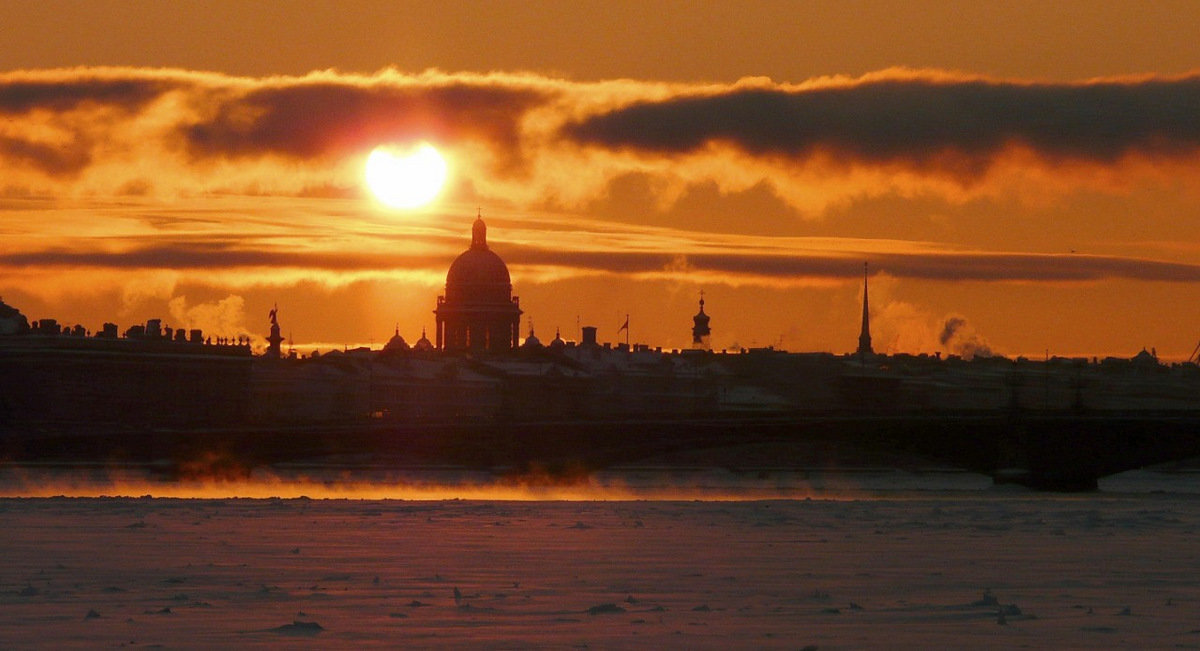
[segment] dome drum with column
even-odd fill
[[[444,297],[439,295],[435,311],[437,326],[437,348],[446,351],[496,352],[513,350],[518,346],[520,311],[518,297],[513,296],[510,276],[506,265],[500,257],[488,248],[486,240],[486,225],[478,216],[473,225],[471,246],[454,261],[448,270]]]

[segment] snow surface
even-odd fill
[[[1112,479],[1099,494],[1049,495],[1005,488],[876,491],[869,495],[831,491],[808,498],[734,501],[600,500],[569,501],[49,497],[0,499],[0,648],[289,648],[293,647],[460,648],[1109,648],[1200,648],[1200,494],[1193,479],[1142,473]]]

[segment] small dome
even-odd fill
[[[533,330],[531,329],[528,336],[522,345],[523,348],[532,349],[542,348],[543,346],[539,339],[536,336]]]
[[[409,345],[407,343],[399,333],[397,328],[395,333],[384,346],[383,350],[386,352],[395,352],[406,351],[410,349]]]
[[[427,337],[425,329],[423,328],[421,337],[412,348],[416,351],[423,352],[428,352],[436,350],[433,344]]]
[[[561,338],[560,333],[558,329],[556,329],[556,335],[549,345],[550,349],[556,350],[561,349],[565,347],[565,341]]]

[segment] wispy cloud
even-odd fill
[[[1200,265],[1127,256],[1052,254],[962,249],[934,243],[837,237],[732,236],[661,227],[626,226],[578,217],[559,219],[556,229],[542,227],[544,218],[526,216],[494,219],[492,245],[512,267],[515,279],[525,282],[602,274],[628,275],[650,278],[704,278],[709,282],[771,285],[857,279],[863,259],[893,277],[917,280],[995,282],[1090,282],[1114,278],[1149,281],[1200,282]],[[0,268],[12,271],[99,269],[113,271],[166,271],[227,280],[238,273],[266,284],[292,284],[304,281],[326,282],[336,277],[395,276],[441,278],[450,260],[466,246],[465,234],[454,229],[467,221],[448,217],[421,225],[388,224],[377,228],[365,215],[333,222],[286,211],[243,214],[238,219],[214,222],[201,213],[178,210],[172,213],[151,212],[139,218],[127,217],[116,233],[85,233],[68,219],[47,243],[46,231],[9,237],[13,247],[0,255]],[[315,227],[324,227],[324,237],[315,239],[310,235]]]

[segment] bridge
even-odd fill
[[[741,470],[754,469],[742,452],[749,446],[774,445],[785,451],[772,459],[772,467],[810,468],[954,466],[1045,491],[1094,490],[1100,477],[1150,465],[1200,456],[1200,411],[1108,412],[984,412],[879,414],[836,413],[713,418],[409,424],[356,421],[324,424],[320,426],[101,430],[80,426],[0,433],[0,456],[11,462],[58,462],[157,463],[168,473],[247,473],[259,466],[288,461],[357,458],[378,466],[458,465],[478,469],[526,469],[574,474],[701,450],[720,465]]]

